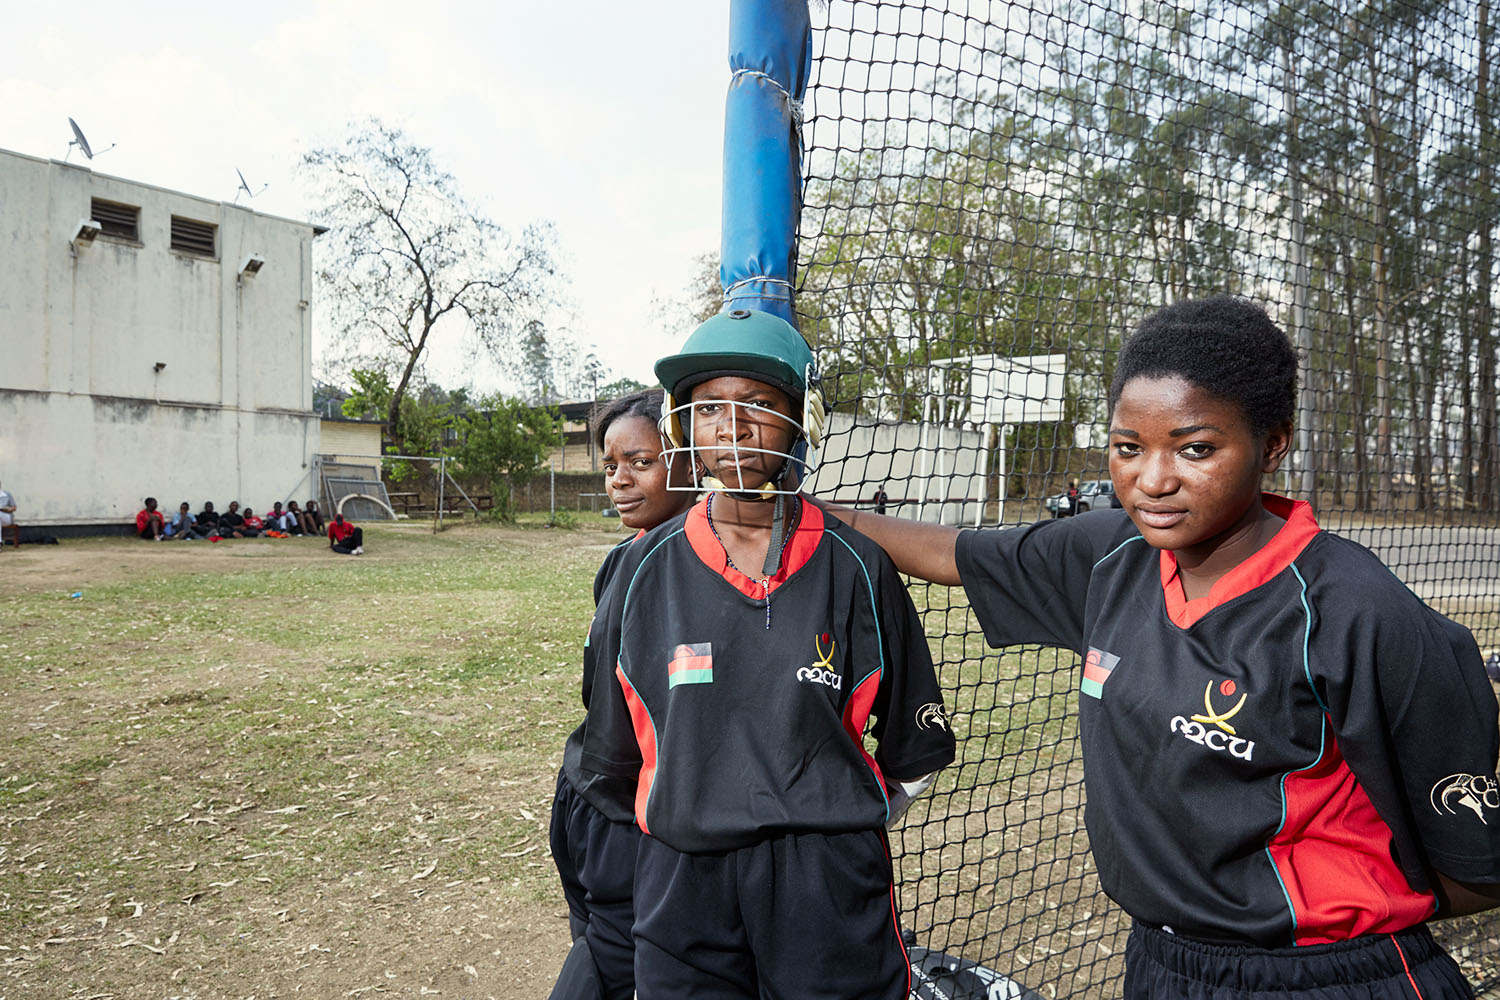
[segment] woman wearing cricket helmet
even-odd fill
[[[906,1000],[911,975],[894,916],[892,876],[884,827],[955,751],[921,625],[894,566],[874,544],[837,523],[797,495],[824,418],[811,352],[791,324],[765,313],[736,309],[700,325],[679,354],[660,360],[655,370],[670,394],[662,423],[676,461],[690,461],[707,498],[631,547],[602,605],[599,662],[616,663],[616,684],[595,684],[582,754],[583,768],[602,780],[633,784],[635,820],[644,833],[636,864],[636,989],[642,997],[790,998],[811,996]],[[865,751],[866,729],[876,749]]]

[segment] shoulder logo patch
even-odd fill
[[[1447,776],[1436,783],[1430,793],[1430,801],[1435,811],[1440,815],[1457,815],[1457,807],[1468,808],[1487,826],[1486,811],[1500,810],[1500,786],[1495,779],[1482,775],[1457,773]]]
[[[674,648],[668,663],[668,684],[669,690],[683,684],[700,684],[713,683],[713,661],[710,643],[680,644]]]
[[[943,705],[938,702],[923,704],[916,712],[915,721],[918,728],[924,730],[931,728],[936,728],[951,732],[951,726]]]
[[[797,681],[822,684],[837,691],[842,689],[842,674],[833,667],[832,659],[836,649],[836,643],[831,634],[825,631],[814,636],[814,646],[818,657],[811,665],[802,667],[796,673]],[[823,651],[826,644],[827,650]]]
[[[1236,716],[1245,705],[1249,693],[1240,693],[1235,682],[1226,678],[1216,685],[1210,680],[1204,690],[1204,712],[1186,718],[1181,715],[1174,716],[1169,725],[1170,731],[1181,734],[1184,739],[1216,752],[1227,752],[1230,756],[1247,761],[1252,761],[1255,742],[1241,737],[1229,720]],[[1219,696],[1229,702],[1229,707],[1222,711],[1215,708],[1214,699],[1216,689]]]

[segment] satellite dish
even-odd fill
[[[242,172],[236,166],[236,173],[239,179],[239,187],[236,192],[235,199],[235,203],[237,203],[241,192],[252,199],[269,187],[268,183],[264,185],[257,191],[252,191]]]
[[[92,160],[94,155],[91,147],[86,137],[80,127],[70,116],[68,120],[75,139],[70,144],[70,148],[74,145],[78,145],[87,159]]]
[[[76,146],[80,148],[87,159],[91,160],[96,156],[114,148],[114,144],[96,154],[93,150],[82,130],[75,120],[69,116],[68,121],[74,137],[70,142],[64,163],[71,154],[72,147]]]

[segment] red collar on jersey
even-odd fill
[[[762,589],[761,580],[750,578],[729,564],[726,551],[714,535],[707,518],[707,499],[697,503],[688,513],[684,528],[688,540],[695,554],[707,567],[720,575],[730,584],[747,596],[758,600],[764,598],[807,564],[819,544],[824,528],[824,518],[820,509],[802,499],[799,522],[792,536],[787,541],[783,551],[780,571],[770,578],[767,590]]]
[[[1180,628],[1189,628],[1215,608],[1266,583],[1289,567],[1320,530],[1309,503],[1263,492],[1262,501],[1267,510],[1287,522],[1266,545],[1217,581],[1206,597],[1190,601],[1186,599],[1174,553],[1169,550],[1160,550],[1160,576],[1169,619]]]

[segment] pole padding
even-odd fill
[[[792,296],[796,274],[796,235],[801,207],[801,110],[811,65],[811,26],[806,0],[731,0],[729,52],[731,71],[725,114],[721,261],[720,273],[726,309],[745,308],[767,311],[797,325]]]

